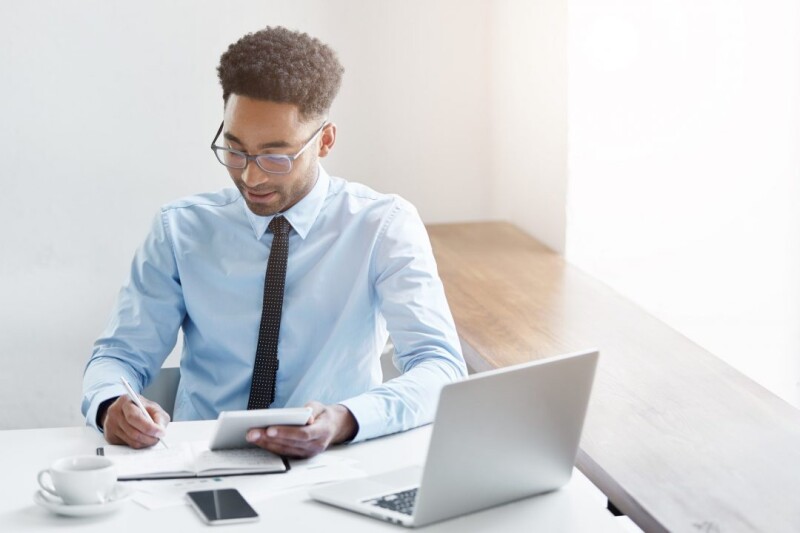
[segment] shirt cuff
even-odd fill
[[[358,431],[354,438],[348,442],[353,443],[385,435],[389,415],[379,407],[380,403],[375,401],[365,394],[337,403],[346,407],[351,413],[355,419],[358,425]]]
[[[123,395],[127,392],[122,386],[114,386],[103,390],[95,395],[86,414],[86,425],[94,428],[103,433],[103,429],[97,424],[97,413],[102,403],[108,400],[116,398]]]

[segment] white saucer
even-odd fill
[[[131,496],[134,492],[130,488],[118,482],[112,492],[107,502],[95,504],[73,505],[65,504],[61,499],[42,490],[36,491],[33,496],[34,502],[54,513],[66,516],[90,516],[108,513],[118,510]]]

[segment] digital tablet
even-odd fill
[[[262,428],[277,425],[305,425],[311,416],[312,411],[310,407],[296,408],[268,409],[235,411],[223,411],[218,417],[216,426],[208,447],[213,450],[251,447],[255,446],[246,440],[246,432],[252,428]]]

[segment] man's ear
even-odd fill
[[[319,157],[326,157],[332,149],[335,143],[337,130],[335,123],[329,123],[324,128],[320,136],[321,141],[320,144],[320,148],[318,154]]]

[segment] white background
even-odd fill
[[[331,173],[409,198],[428,222],[500,219],[512,221],[697,341],[790,399],[796,398],[800,346],[798,181],[800,15],[794,1],[437,0],[177,1],[35,0],[0,4],[0,331],[0,429],[78,424],[82,370],[139,243],[159,206],[180,196],[228,186],[228,177],[207,147],[221,119],[222,101],[215,70],[220,54],[241,35],[273,24],[309,32],[336,48],[347,71],[331,116],[339,127],[338,145],[324,164]]]
[[[619,0],[615,1],[569,0],[569,203],[567,254],[570,260],[608,283],[681,332],[796,405],[800,403],[800,3],[795,0]]]

